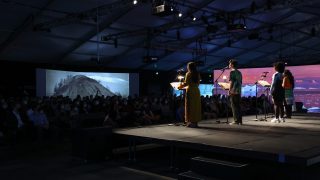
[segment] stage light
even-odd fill
[[[168,2],[164,0],[156,0],[152,1],[152,14],[158,16],[162,17],[171,15],[175,13],[176,11],[176,10],[172,3]]]
[[[246,24],[246,20],[244,15],[243,14],[239,14],[239,20],[238,18],[237,22],[234,22],[233,18],[235,18],[231,15],[229,15],[229,21],[227,25],[227,30],[232,32],[236,32],[245,31],[247,27]]]
[[[180,11],[178,14],[178,18],[179,16],[181,18],[183,15]]]
[[[159,75],[159,72],[157,72],[154,74]]]
[[[133,4],[135,5],[139,2],[137,0],[133,0]]]
[[[228,24],[227,26],[227,30],[232,32],[236,32],[245,31],[247,27],[246,26],[245,24],[241,23],[237,24]]]
[[[143,57],[143,62],[146,63],[154,63],[158,61],[159,59],[159,57],[155,56],[150,56],[148,55]]]
[[[197,19],[194,15],[192,18],[193,21],[196,21]]]

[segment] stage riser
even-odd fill
[[[159,125],[135,128],[119,129],[113,131],[115,135],[127,138],[130,141],[154,143],[163,145],[179,149],[188,149],[230,156],[232,158],[237,158],[270,162],[280,164],[300,166],[308,167],[320,163],[320,117],[296,117],[289,119],[284,123],[279,123],[261,122],[253,121],[254,116],[248,116],[243,119],[244,124],[241,126],[232,126],[224,124],[217,124],[215,120],[205,121],[199,123],[199,128],[189,128],[178,126]]]
[[[220,180],[220,179],[209,177],[201,175],[191,171],[187,171],[187,172],[180,173],[178,176],[178,180]]]
[[[249,167],[249,165],[245,163],[241,163],[235,162],[212,159],[200,157],[196,157],[191,159],[191,171],[195,172],[195,173],[211,177],[226,179],[246,179],[245,176]]]

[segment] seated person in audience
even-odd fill
[[[142,114],[143,124],[146,125],[154,124],[158,123],[160,119],[160,115],[154,114],[155,113],[151,110],[150,106],[149,106],[145,104],[141,112],[142,112]]]
[[[24,124],[20,114],[20,110],[21,106],[19,102],[11,102],[10,109],[8,113],[8,115],[4,123],[4,127],[6,130],[5,132],[8,138],[7,140],[8,140],[11,145],[13,145],[19,140],[22,138],[24,138]]]
[[[49,127],[49,123],[46,114],[44,112],[42,107],[38,106],[34,109],[34,110],[33,114],[30,117],[30,119],[33,123],[35,127],[38,139],[38,140],[42,140],[44,135],[48,129]]]

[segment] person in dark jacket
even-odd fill
[[[273,123],[280,123],[281,121],[285,122],[284,117],[284,108],[285,92],[283,86],[282,88],[283,78],[283,73],[285,69],[285,67],[284,63],[280,62],[278,62],[274,64],[274,68],[276,72],[273,74],[272,79],[271,87],[270,89],[274,105],[275,117],[275,118],[270,121]]]

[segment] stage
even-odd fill
[[[223,123],[217,123],[216,120],[205,120],[199,123],[199,128],[188,128],[184,126],[169,125],[167,124],[133,128],[119,129],[114,129],[114,134],[127,138],[132,142],[140,141],[160,144],[178,148],[186,148],[199,150],[237,157],[258,160],[262,160],[302,166],[310,166],[320,162],[320,117],[310,115],[306,116],[295,116],[291,119],[286,119],[286,123],[271,123],[269,117],[268,121],[255,121],[255,116],[247,116],[243,117],[243,125],[231,125]],[[225,122],[226,119],[219,118],[220,122]]]

